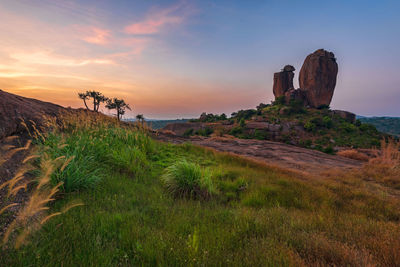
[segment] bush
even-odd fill
[[[290,107],[289,112],[291,114],[297,114],[306,113],[306,109],[305,109],[303,101],[297,100],[290,100],[289,107]]]
[[[197,135],[204,136],[208,136],[213,133],[213,129],[212,129],[208,127],[205,127],[207,128],[197,130],[195,133]]]
[[[192,135],[193,135],[194,131],[194,129],[192,128],[188,129],[183,133],[183,136],[188,137]]]
[[[243,133],[243,131],[242,127],[238,126],[234,127],[230,130],[230,131],[229,133],[234,136],[236,136]]]
[[[254,138],[260,140],[264,140],[268,139],[269,135],[268,132],[258,129],[257,128],[254,132]]]
[[[316,128],[316,126],[313,122],[309,121],[304,124],[304,129],[309,132],[314,132]]]
[[[210,172],[207,170],[202,170],[199,165],[182,160],[182,161],[176,163],[165,169],[164,173],[161,178],[166,187],[168,192],[170,193],[175,197],[181,198],[206,199],[210,198],[215,192],[215,189],[212,181]]]
[[[323,126],[329,129],[332,127],[333,123],[331,118],[327,116],[324,116],[322,120],[323,124]]]
[[[245,120],[246,119],[242,118],[239,123],[240,127],[245,127]]]
[[[273,105],[285,105],[286,101],[285,100],[285,96],[279,96],[281,97],[277,97],[273,103]]]
[[[356,126],[352,124],[347,122],[344,122],[340,124],[339,128],[342,130],[351,133],[349,132],[353,132],[357,130],[357,127]]]

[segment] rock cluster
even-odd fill
[[[315,108],[325,105],[329,106],[334,92],[338,70],[338,66],[334,54],[323,49],[320,49],[307,56],[300,71],[299,80],[300,89],[294,89],[293,85],[294,71],[294,66],[286,65],[282,71],[274,74],[274,80],[273,91],[276,99],[284,96],[286,102],[293,100],[297,100],[302,102],[306,105]]]

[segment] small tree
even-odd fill
[[[138,114],[137,116],[136,114],[136,118],[143,126],[144,121],[144,117],[143,114]]]
[[[108,99],[107,101],[106,108],[110,109],[116,109],[117,113],[117,117],[119,121],[125,113],[126,108],[127,109],[131,110],[130,106],[126,103],[125,102],[123,99],[114,98],[112,99]]]
[[[102,93],[95,91],[87,91],[84,93],[78,93],[79,98],[83,100],[86,108],[89,110],[91,110],[90,109],[87,104],[86,100],[93,99],[93,111],[98,112],[100,104],[105,102],[109,99],[102,94]]]

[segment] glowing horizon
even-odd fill
[[[132,117],[139,112],[148,118],[186,118],[197,117],[203,112],[229,114],[240,109],[254,108],[259,103],[269,103],[272,99],[272,75],[288,63],[296,67],[295,77],[296,85],[300,68],[305,57],[321,47],[335,53],[339,63],[338,81],[331,108],[348,110],[360,115],[377,115],[400,116],[399,102],[400,98],[400,76],[396,74],[400,56],[397,45],[400,40],[399,19],[395,10],[400,6],[396,3],[370,4],[343,3],[326,5],[285,3],[271,1],[249,4],[230,1],[160,1],[156,4],[145,1],[129,1],[23,0],[19,1],[5,0],[0,6],[0,13],[3,22],[0,26],[0,89],[13,93],[76,108],[84,106],[77,93],[88,90],[97,90],[110,97],[121,97],[134,108],[126,117]]]

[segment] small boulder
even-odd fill
[[[305,106],[308,104],[307,101],[306,96],[304,91],[300,89],[293,89],[293,88],[289,90],[285,93],[285,102],[288,103],[293,100],[304,104]]]
[[[333,114],[337,115],[349,122],[352,123],[354,123],[356,120],[356,115],[353,113],[347,111],[339,110],[332,110]]]

